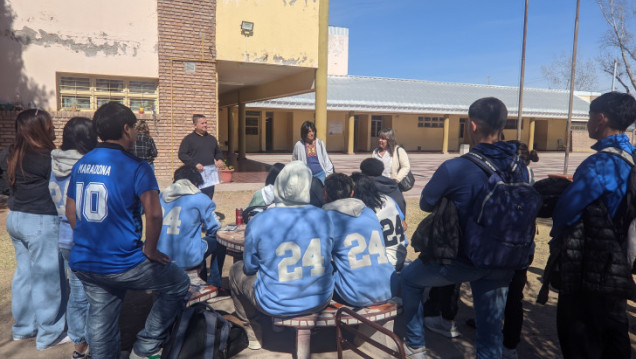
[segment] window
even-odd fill
[[[134,112],[139,112],[142,107],[146,113],[156,113],[158,109],[158,80],[147,80],[123,78],[115,78],[102,76],[74,75],[58,74],[59,100],[58,106],[60,110],[68,109],[93,111],[105,103],[112,101],[118,102],[131,108]]]
[[[444,124],[444,118],[440,117],[418,117],[418,127],[442,128],[443,128]]]
[[[572,123],[571,124],[571,131],[587,131],[587,124],[585,123],[578,122],[574,122]]]
[[[258,135],[259,133],[259,122],[261,114],[261,112],[259,111],[246,111],[246,119],[245,134],[248,135]]]
[[[514,120],[506,120],[506,124],[504,128],[505,129],[517,129],[518,119]],[[523,120],[521,124],[521,129],[523,129]]]
[[[377,137],[379,132],[382,128],[382,116],[372,116],[371,123],[371,136],[373,137]]]

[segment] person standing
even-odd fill
[[[202,192],[212,199],[214,194],[214,185],[219,183],[217,167],[219,168],[224,165],[224,157],[219,147],[217,139],[212,135],[207,132],[207,119],[204,115],[196,114],[192,118],[194,127],[194,131],[183,139],[180,145],[178,153],[179,158],[184,164],[195,166],[203,176],[204,184],[199,187]]]
[[[157,156],[158,152],[154,141],[150,135],[150,131],[146,121],[140,121],[137,125],[137,132],[138,132],[136,141],[132,148],[131,153],[139,158],[148,162],[153,170],[154,172],[154,160]]]
[[[398,183],[407,176],[410,170],[410,163],[405,149],[401,146],[397,145],[394,130],[390,128],[386,128],[379,131],[378,136],[378,147],[373,152],[372,157],[381,160],[385,166],[381,175],[392,179]]]
[[[587,126],[589,137],[598,141],[592,147],[597,153],[591,155],[579,165],[574,174],[572,183],[562,193],[554,209],[552,230],[553,242],[562,242],[559,262],[561,270],[557,310],[557,330],[562,353],[565,359],[576,358],[630,358],[631,352],[627,311],[627,299],[633,299],[635,294],[632,272],[634,257],[628,258],[628,228],[631,218],[624,222],[627,212],[634,213],[634,204],[625,200],[633,164],[629,162],[635,149],[625,131],[636,119],[636,100],[630,94],[611,92],[597,97],[590,104]]]
[[[51,172],[51,152],[55,147],[54,142],[55,138],[54,127],[50,116],[45,110],[31,109],[20,112],[16,119],[16,134],[15,141],[8,152],[8,158],[2,160],[3,166],[7,171],[10,189],[9,206],[6,227],[15,249],[16,260],[17,264],[12,283],[12,312],[15,323],[12,327],[12,337],[14,341],[35,337],[36,349],[41,350],[71,340],[66,336],[65,327],[66,322],[63,301],[65,290],[62,261],[58,248],[58,238],[59,220],[56,208],[49,193],[49,180]]]
[[[502,358],[502,323],[508,288],[515,269],[484,268],[475,266],[467,250],[460,250],[456,258],[442,264],[435,260],[431,261],[419,258],[404,268],[401,274],[402,293],[406,326],[406,337],[405,350],[411,358],[426,358],[425,333],[423,323],[423,313],[422,296],[426,288],[443,286],[470,281],[473,297],[477,324],[476,345],[478,359],[495,358]],[[452,201],[457,208],[461,230],[464,235],[459,240],[459,248],[465,248],[473,238],[474,233],[467,234],[466,228],[474,228],[479,225],[475,220],[475,204],[489,178],[488,174],[469,158],[459,157],[444,162],[435,172],[421,193],[420,208],[424,211],[430,212],[439,201],[445,197]],[[525,164],[517,159],[516,146],[498,140],[507,120],[507,109],[503,102],[493,97],[478,99],[469,108],[468,134],[474,151],[486,158],[505,174],[519,180],[528,181],[528,173]]]
[[[316,137],[316,128],[314,123],[306,120],[301,126],[301,139],[294,146],[292,157],[292,161],[298,160],[303,162],[309,167],[312,172],[312,175],[320,180],[324,184],[325,178],[334,172],[333,164],[328,156],[325,143]]]
[[[64,268],[68,269],[68,260],[73,243],[73,232],[65,213],[66,195],[71,172],[74,164],[84,155],[93,149],[97,143],[97,135],[90,119],[83,117],[73,117],[64,125],[61,149],[55,149],[51,152],[52,162],[52,172],[50,177],[49,188],[51,196],[57,208],[58,215],[60,219],[59,234],[59,249],[64,261]],[[81,282],[72,271],[68,270],[69,287],[70,291],[66,308],[66,317],[68,330],[67,334],[72,340],[75,346],[73,355],[73,359],[90,358],[87,335],[86,325],[88,318],[88,310],[89,306],[87,297]]]
[[[118,325],[122,303],[127,290],[152,290],[157,297],[148,316],[144,327],[137,335],[130,358],[157,358],[174,320],[183,307],[190,282],[185,272],[156,248],[162,225],[162,214],[157,181],[148,163],[127,152],[136,140],[135,115],[128,107],[116,102],[110,102],[99,107],[94,115],[93,123],[101,142],[74,165],[67,190],[66,216],[73,230],[74,243],[69,258],[69,265],[82,283],[89,302],[88,341],[92,356],[96,358],[119,358],[121,345]],[[141,242],[143,225],[139,209],[143,205],[145,215],[145,242]]]

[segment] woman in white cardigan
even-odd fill
[[[390,128],[386,128],[379,131],[378,136],[378,148],[374,149],[372,157],[379,159],[384,163],[384,170],[382,175],[393,179],[398,183],[405,177],[406,177],[410,170],[410,164],[406,150],[402,147],[397,145],[396,142],[394,130]]]
[[[323,184],[326,177],[333,173],[334,170],[333,165],[327,153],[325,145],[321,140],[316,138],[316,128],[313,122],[305,121],[301,126],[301,139],[294,146],[292,157],[292,161],[297,160],[303,161],[312,171],[312,175],[320,180]]]

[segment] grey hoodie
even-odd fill
[[[334,210],[341,213],[354,217],[359,217],[366,205],[360,199],[354,198],[344,198],[346,199],[341,199],[331,202],[325,204],[322,208],[325,210]]]
[[[74,165],[83,155],[76,150],[68,150],[64,151],[59,149],[55,149],[51,151],[52,166],[52,170],[53,174],[57,177],[66,177],[70,175]]]
[[[172,184],[167,188],[161,192],[162,199],[166,202],[171,202],[176,200],[185,195],[190,195],[202,192],[187,179],[180,179]]]

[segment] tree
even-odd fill
[[[599,7],[605,20],[608,24],[609,28],[603,36],[601,46],[608,54],[598,60],[604,72],[608,73],[613,76],[614,72],[614,63],[616,60],[617,66],[616,80],[625,88],[626,92],[630,92],[630,89],[636,89],[636,80],[632,68],[636,63],[636,47],[633,35],[628,29],[630,24],[633,20],[636,8],[632,1],[628,3],[623,0],[595,0]]]
[[[549,82],[549,88],[558,89],[569,89],[571,76],[571,58],[564,53],[559,56],[553,56],[553,62],[548,66],[542,66],[541,68],[544,78]],[[596,66],[593,60],[588,60],[584,62],[577,61],[575,76],[575,90],[581,90],[594,91],[597,87],[597,77]]]

